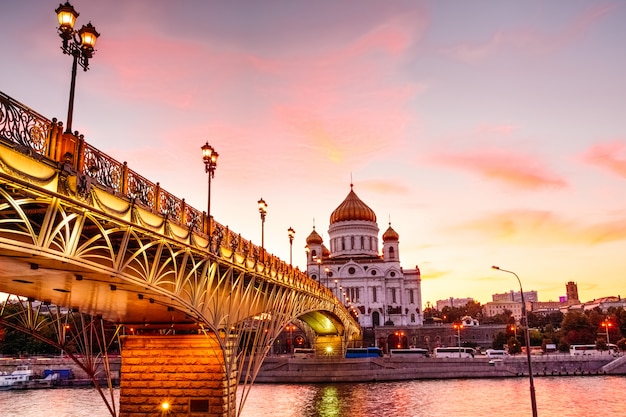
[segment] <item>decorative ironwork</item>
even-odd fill
[[[94,179],[99,184],[111,189],[116,193],[121,193],[122,179],[123,175],[124,165],[89,145],[85,145],[83,158],[83,173]]]
[[[128,172],[127,196],[132,200],[134,200],[142,205],[151,209],[155,208],[156,185],[148,181],[143,177],[130,170]]]
[[[0,92],[0,139],[17,144],[36,153],[44,155],[46,152],[46,139],[52,122],[31,109]]]
[[[160,209],[159,212],[163,215],[170,219],[174,219],[181,223],[182,217],[182,201],[171,194],[166,192],[162,191],[159,196],[160,200],[159,205]]]

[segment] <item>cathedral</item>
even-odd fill
[[[328,231],[329,241],[326,245],[320,234],[313,230],[306,240],[307,264],[307,272],[309,276],[330,289],[347,307],[355,310],[360,324],[363,328],[375,328],[381,326],[409,327],[423,325],[423,318],[421,308],[421,280],[419,268],[404,270],[400,264],[399,235],[390,225],[382,235],[382,254],[379,248],[379,231],[376,215],[355,193],[351,184],[349,193],[342,203],[332,212]]]

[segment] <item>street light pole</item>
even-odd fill
[[[535,391],[532,368],[532,363],[530,349],[530,341],[528,321],[527,311],[521,281],[517,274],[512,271],[502,269],[497,266],[492,266],[492,268],[500,271],[509,273],[515,276],[518,281],[520,288],[521,299],[522,305],[522,314],[525,324],[524,330],[525,336],[525,341],[529,375],[530,393],[532,412],[533,417],[537,417],[537,409]]]
[[[609,334],[609,327],[613,326],[612,325],[612,324],[609,320],[608,322],[608,318],[605,318],[605,319],[601,325],[603,326],[601,327],[605,327],[606,333],[606,339],[607,347],[610,353],[610,349],[609,345],[610,343]]]
[[[211,219],[211,180],[214,176],[215,171],[219,154],[215,150],[212,146],[208,145],[208,140],[201,148],[203,161],[205,165],[205,173],[208,173],[208,191],[207,214],[207,221],[208,225],[207,230],[207,234],[211,237],[212,224]]]
[[[458,347],[459,359],[461,356],[461,339],[460,332],[463,326],[461,323],[454,323],[453,326],[457,331],[458,343]]]
[[[68,108],[67,124],[65,133],[72,134],[72,129],[73,109],[77,66],[79,63],[86,72],[89,67],[89,59],[93,57],[96,40],[100,35],[92,24],[83,25],[81,29],[77,31],[74,30],[75,21],[79,14],[69,2],[67,2],[55,9],[59,23],[58,32],[63,41],[61,48],[64,54],[71,55],[73,58],[69,101]]]
[[[288,234],[290,246],[290,265],[292,265],[292,252],[293,242],[295,235],[295,230],[291,227],[289,227],[288,230]]]
[[[261,220],[261,248],[264,249],[264,227],[265,219],[267,211],[267,203],[261,198],[258,202],[258,206],[260,214]]]

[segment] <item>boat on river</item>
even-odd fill
[[[32,369],[27,365],[18,365],[12,373],[0,373],[0,390],[23,389],[46,388],[52,387],[54,382],[58,376],[57,374],[52,374],[42,379],[36,378],[36,377]]]

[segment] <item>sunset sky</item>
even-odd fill
[[[207,140],[221,155],[212,185],[211,211],[216,220],[260,245],[262,228],[256,201],[262,197],[269,204],[264,233],[267,250],[289,261],[288,227],[297,230],[293,246],[294,264],[305,269],[304,242],[314,225],[327,244],[330,215],[349,193],[351,181],[358,196],[376,212],[381,235],[390,224],[399,233],[402,267],[422,269],[422,302],[469,296],[483,303],[491,301],[491,294],[519,289],[515,276],[490,269],[493,264],[518,273],[525,290],[537,290],[542,301],[559,300],[568,281],[577,282],[581,300],[626,293],[626,1],[436,1],[398,0],[376,1],[233,0],[213,1],[117,0],[101,1],[73,0],[79,27],[91,21],[101,35],[89,71],[78,73],[73,128],[85,135],[86,141],[200,210],[207,210],[207,180],[199,149]],[[3,0],[0,12],[1,91],[47,117],[66,120],[72,58],[61,53],[55,12],[60,0]]]

